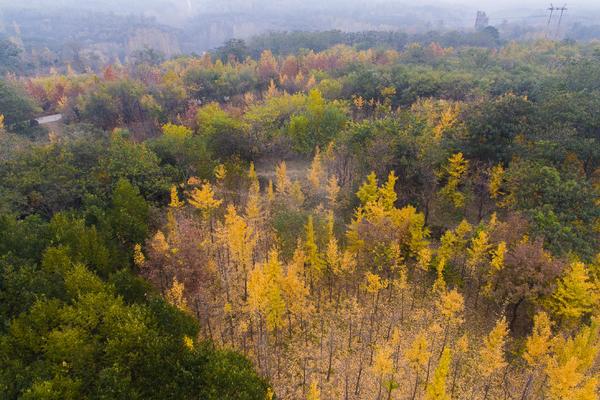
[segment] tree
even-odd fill
[[[308,179],[311,185],[313,190],[319,191],[321,187],[321,182],[324,174],[321,157],[320,151],[318,147],[315,149],[315,154],[310,168],[309,173]]]
[[[591,371],[600,349],[598,338],[598,321],[593,321],[591,326],[585,326],[573,337],[568,338],[558,337],[552,344],[553,353],[546,366],[545,371],[547,378],[547,385],[544,392],[549,399],[556,400],[596,400],[599,383],[597,375]]]
[[[248,304],[251,310],[260,314],[264,318],[268,331],[275,331],[283,326],[283,319],[286,306],[283,296],[282,284],[283,282],[283,274],[277,250],[271,250],[269,257],[267,262],[256,266],[250,274],[248,284]]]
[[[383,385],[387,386],[388,390],[388,398],[395,384],[392,379],[392,375],[394,371],[393,351],[393,347],[384,344],[376,347],[373,359],[372,371],[379,377],[379,391],[380,393]],[[388,379],[385,382],[384,379]]]
[[[211,184],[209,182],[205,182],[201,184],[201,189],[195,188],[193,190],[189,196],[188,201],[190,205],[199,210],[202,216],[205,220],[209,219],[212,212],[216,209],[222,204],[222,200],[216,199],[214,191]]]
[[[530,367],[537,367],[542,366],[546,363],[546,358],[550,350],[551,329],[551,322],[548,316],[545,312],[540,312],[534,316],[534,325],[531,335],[527,337],[525,345],[525,351],[523,358],[526,360]]]
[[[305,229],[306,240],[305,241],[305,250],[307,263],[309,268],[307,272],[311,286],[317,282],[320,278],[322,273],[323,263],[317,244],[313,220],[313,216],[309,215]]]
[[[234,117],[220,107],[218,103],[213,102],[205,105],[198,109],[195,121],[197,128],[197,133],[207,141],[209,149],[218,156],[223,157],[229,157],[233,155],[240,155],[244,157],[248,157],[250,152],[246,125],[243,121]]]
[[[169,207],[176,209],[179,208],[183,207],[185,203],[180,200],[179,197],[177,189],[178,188],[174,185],[171,186],[170,195],[170,200]]]
[[[440,194],[449,200],[453,204],[455,208],[460,208],[464,206],[465,200],[465,195],[459,191],[459,186],[463,183],[469,164],[467,160],[465,160],[462,153],[456,153],[448,159],[448,165],[444,169],[445,174],[447,177],[447,184],[440,190]]]
[[[17,130],[21,131],[25,128],[29,127],[30,122],[39,110],[32,99],[27,96],[24,90],[15,85],[0,78],[0,112],[4,117],[4,125],[10,130]]]
[[[283,161],[276,166],[276,190],[278,194],[283,195],[288,194],[291,184],[287,174],[287,164]]]
[[[444,348],[442,355],[435,370],[432,382],[427,386],[425,398],[427,400],[450,400],[450,397],[446,390],[446,381],[449,371],[451,360],[450,349]]]
[[[320,400],[321,398],[320,393],[317,382],[314,380],[312,380],[307,395],[306,400]]]
[[[600,303],[600,294],[597,286],[591,281],[585,265],[580,262],[574,262],[559,281],[550,301],[552,309],[557,316],[564,318],[566,322],[576,323],[583,316],[597,309]]]
[[[0,42],[0,76],[4,76],[9,72],[17,72],[21,64],[20,53],[21,55],[21,50],[13,43],[9,40],[3,39]]]
[[[338,201],[338,197],[340,192],[340,188],[338,180],[335,175],[331,175],[327,183],[327,199],[329,203],[329,207],[332,209],[336,208]]]
[[[528,133],[533,111],[533,104],[525,97],[509,93],[475,104],[466,110],[466,125],[468,134],[466,144],[468,157],[487,162],[497,163],[501,162],[505,163],[510,161],[514,150],[514,140],[517,135]]]
[[[490,169],[490,176],[488,186],[489,193],[491,198],[496,200],[503,194],[502,190],[501,190],[504,178],[505,172],[504,168],[503,168],[502,164],[498,164]]]
[[[455,289],[448,291],[444,291],[436,305],[438,310],[445,322],[443,346],[445,346],[450,333],[450,329],[454,326],[459,326],[463,321],[462,314],[464,310],[464,297]]]
[[[175,277],[172,283],[172,285],[165,294],[165,299],[171,304],[175,307],[185,312],[189,311],[186,298],[184,292],[185,288],[183,283],[179,282]]]
[[[426,367],[429,360],[430,354],[428,350],[428,344],[424,334],[421,333],[416,336],[407,352],[406,350],[405,356],[411,368],[415,374],[415,384],[412,396],[412,400],[415,398],[418,389],[420,374],[424,369]]]
[[[296,150],[305,154],[309,153],[318,146],[324,148],[338,135],[345,125],[347,117],[344,109],[338,103],[327,103],[323,98],[321,93],[316,89],[312,89],[306,99],[306,104],[303,112],[291,116],[287,130],[288,135],[293,139]]]
[[[552,342],[551,322],[548,316],[545,312],[540,312],[534,316],[534,323],[532,331],[525,341],[525,350],[523,357],[527,363],[530,369],[530,373],[523,392],[523,396],[525,399],[536,376],[547,364],[550,354]]]
[[[132,246],[137,243],[143,243],[148,232],[147,223],[149,208],[145,200],[140,194],[139,189],[135,187],[127,180],[122,178],[117,183],[113,192],[111,210],[109,215],[111,226],[116,236],[123,245],[128,246]]]
[[[487,397],[489,391],[492,384],[492,380],[499,371],[506,367],[507,363],[504,353],[505,350],[506,338],[508,334],[508,325],[504,316],[496,322],[496,324],[492,330],[484,340],[483,345],[479,352],[480,360],[480,367],[481,373],[485,381],[484,394],[484,398]]]
[[[378,180],[375,172],[371,172],[367,177],[367,179],[361,186],[356,194],[358,198],[363,206],[371,202],[376,201],[377,197],[378,189]]]
[[[507,250],[504,257],[503,268],[499,269],[492,267],[487,277],[488,281],[485,286],[488,291],[488,297],[492,299],[498,304],[505,304],[510,317],[510,326],[513,330],[519,318],[519,311],[523,306],[541,303],[548,296],[552,294],[555,285],[555,281],[560,275],[563,268],[562,262],[553,258],[544,248],[542,241],[522,241]],[[497,263],[500,259],[491,257]]]
[[[247,295],[247,273],[251,269],[253,262],[254,250],[257,243],[257,235],[253,227],[248,225],[244,218],[238,215],[234,206],[229,204],[225,217],[224,225],[220,235],[221,239],[229,251],[230,256],[236,267],[241,267],[242,275],[241,279],[243,283],[243,298],[245,299]]]
[[[192,135],[192,130],[185,126],[170,124],[172,123],[168,123],[162,126],[162,131],[165,136],[176,139],[181,140],[189,139]]]
[[[554,167],[538,162],[518,161],[511,164],[507,171],[507,177],[506,184],[513,207],[526,213],[530,218],[535,234],[545,239],[546,246],[554,252],[564,254],[572,250],[589,256],[593,255],[598,245],[597,237],[590,230],[595,220],[600,217],[600,210],[597,206],[598,194],[587,180],[578,178],[567,172],[563,172]],[[571,207],[567,204],[577,204],[577,207]]]

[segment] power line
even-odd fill
[[[547,9],[551,12],[550,13],[548,20],[546,29],[545,38],[549,37],[548,36],[549,31],[553,13],[555,9],[555,8],[551,2],[550,8]]]
[[[557,39],[560,31],[560,25],[562,20],[563,14],[567,9],[566,4],[562,6],[564,7],[558,8],[557,7],[557,11],[560,11],[560,16],[558,22],[556,33],[556,37]]]

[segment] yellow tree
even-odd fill
[[[135,244],[134,249],[134,253],[133,257],[134,261],[134,264],[139,268],[143,267],[144,264],[146,260],[144,255],[142,251],[142,248],[140,244]]]
[[[273,181],[271,180],[268,181],[267,192],[267,200],[270,205],[273,201],[275,197],[275,192],[273,186]]]
[[[504,354],[504,350],[508,333],[508,327],[505,316],[498,320],[495,326],[485,339],[484,337],[483,345],[479,352],[480,360],[480,372],[486,382],[484,390],[484,398],[487,397],[490,387],[495,376],[499,371],[506,367],[507,363]]]
[[[490,178],[488,184],[488,190],[491,198],[495,200],[500,198],[504,194],[501,189],[504,181],[505,171],[502,165],[499,164],[491,168],[490,173]]]
[[[436,306],[445,323],[445,332],[442,346],[445,346],[449,335],[449,332],[452,327],[460,325],[463,321],[462,314],[464,310],[464,297],[455,289],[443,292],[436,304]]]
[[[170,192],[170,200],[169,207],[174,208],[180,208],[184,206],[184,202],[182,202],[179,198],[178,192],[176,186],[172,184]]]
[[[391,378],[394,368],[393,357],[392,359],[393,352],[393,348],[386,344],[382,345],[376,346],[374,354],[372,369],[374,374],[379,378],[379,392],[376,398],[380,398],[383,385],[386,384],[388,391],[388,399],[394,387],[394,383]]]
[[[551,331],[551,322],[548,316],[545,312],[540,312],[534,316],[534,324],[532,332],[527,338],[525,342],[525,350],[523,357],[527,363],[531,372],[530,373],[523,392],[522,398],[527,398],[531,386],[536,376],[539,372],[547,363],[551,347],[552,332]]]
[[[487,261],[489,254],[490,246],[488,233],[482,230],[472,239],[470,248],[467,251],[468,258],[467,259],[467,265],[472,273],[476,271],[479,266],[483,263]]]
[[[275,250],[271,250],[267,262],[256,266],[250,274],[248,284],[248,305],[252,311],[260,313],[264,319],[268,330],[273,331],[279,329],[283,324],[283,317],[285,313],[285,303],[283,298],[282,289],[283,274],[281,265],[278,258],[278,252]]]
[[[507,247],[506,242],[502,241],[496,247],[490,251],[491,257],[490,264],[490,268],[487,274],[487,281],[483,289],[483,294],[489,297],[492,296],[493,284],[493,279],[496,274],[504,268],[505,256],[507,252]]]
[[[250,181],[250,186],[246,203],[245,213],[248,220],[250,224],[256,229],[259,223],[261,216],[262,212],[260,192],[260,187],[257,174],[254,167],[254,163],[250,163],[250,168],[248,173],[248,177]]]
[[[209,181],[202,184],[200,189],[196,188],[192,191],[188,199],[189,204],[200,211],[204,219],[208,219],[214,210],[218,208],[222,204],[222,200],[215,199],[215,194],[213,189]]]
[[[178,281],[177,278],[174,278],[171,287],[167,291],[165,295],[166,300],[174,306],[183,311],[189,311],[187,301],[184,296],[184,284]]]
[[[258,184],[258,175],[257,175],[255,167],[254,162],[250,162],[249,170],[248,173],[248,177],[252,186],[253,185]]]
[[[443,274],[446,264],[446,258],[440,258],[436,266],[436,280],[435,280],[432,288],[434,293],[442,293],[446,291],[446,284],[445,279]]]
[[[448,158],[448,163],[444,169],[443,173],[447,176],[447,183],[440,191],[441,195],[446,198],[453,204],[455,208],[460,208],[464,206],[465,200],[465,195],[458,190],[463,181],[467,172],[469,163],[464,157],[462,153],[457,153]]]
[[[438,123],[433,127],[433,131],[435,139],[439,142],[442,138],[444,133],[449,129],[456,125],[460,112],[460,108],[458,104],[448,104],[442,111]]]
[[[475,305],[476,307],[484,274],[488,272],[484,267],[487,267],[489,260],[491,246],[489,243],[489,236],[485,230],[481,230],[471,241],[471,244],[467,251],[467,260],[466,265],[470,274],[476,281],[477,286],[476,289]]]
[[[330,209],[335,210],[338,201],[338,197],[340,192],[340,187],[338,182],[338,178],[333,174],[329,179],[327,185],[327,201],[328,199]]]
[[[325,259],[327,267],[327,275],[329,280],[330,296],[332,292],[333,286],[334,276],[341,274],[341,259],[338,241],[334,233],[334,218],[333,211],[329,211],[327,218],[327,232],[328,240],[325,253]]]
[[[556,290],[552,297],[550,304],[555,314],[562,318],[567,322],[575,323],[584,315],[598,308],[600,300],[600,296],[598,292],[598,287],[591,281],[586,268],[584,264],[580,262],[574,262],[566,273],[558,283]]]
[[[367,177],[367,179],[361,186],[356,194],[360,201],[363,206],[369,203],[377,200],[378,190],[378,180],[375,172],[371,172]]]
[[[221,240],[229,250],[229,254],[236,266],[241,267],[243,286],[243,298],[245,299],[247,295],[247,274],[252,266],[254,249],[256,245],[256,237],[253,228],[249,226],[243,218],[237,214],[235,207],[232,205],[228,205],[224,220],[224,225],[220,235]]]
[[[313,216],[309,215],[305,230],[306,237],[305,246],[306,260],[309,267],[307,273],[309,277],[310,287],[318,281],[322,273],[323,263],[318,249],[314,227]]]
[[[227,175],[227,171],[225,165],[223,164],[218,164],[214,169],[214,175],[216,180],[219,185],[222,185]]]
[[[167,220],[168,234],[171,241],[176,240],[177,232],[177,224],[174,212],[174,210],[182,208],[186,204],[179,199],[178,191],[175,185],[171,185],[169,209],[167,211]]]
[[[547,381],[545,392],[546,398],[553,400],[597,400],[599,378],[594,366],[600,349],[599,336],[599,321],[593,318],[591,326],[585,326],[575,337],[565,338],[559,336],[552,341],[552,355],[548,361],[545,370]]]
[[[320,393],[317,382],[316,380],[312,380],[306,398],[306,400],[320,400],[321,398]]]
[[[162,256],[167,257],[169,256],[169,245],[163,232],[159,230],[153,237],[151,241],[151,245],[152,249]]]
[[[505,256],[507,251],[507,247],[506,242],[502,241],[498,244],[496,249],[492,250],[491,255],[491,260],[490,265],[494,271],[499,271],[504,268],[504,264]]]
[[[316,147],[314,157],[309,170],[308,180],[311,186],[314,191],[319,191],[321,187],[321,183],[324,173],[322,163],[322,159],[319,147]]]
[[[390,281],[380,278],[382,277],[377,274],[372,273],[368,271],[365,274],[365,280],[364,287],[367,293],[373,294],[374,298],[374,303],[373,312],[374,316],[377,312],[379,302],[379,298],[380,292],[384,289],[388,287]]]
[[[287,174],[287,166],[284,160],[276,166],[276,192],[281,195],[287,194],[290,188],[291,184]]]
[[[421,372],[424,371],[429,361],[430,353],[428,350],[428,345],[427,340],[424,334],[422,332],[416,336],[408,350],[405,353],[405,357],[415,374],[415,385],[413,390],[412,399],[414,400],[417,394]]]
[[[301,208],[304,203],[305,198],[302,189],[300,182],[296,180],[291,184],[289,194],[290,194],[289,199],[290,197],[292,207],[296,208],[297,209]]]
[[[449,372],[451,360],[450,349],[445,347],[436,369],[431,383],[427,386],[425,400],[451,400],[450,396],[446,390],[446,382]]]
[[[271,79],[269,83],[268,89],[266,94],[266,98],[269,99],[274,97],[278,95],[280,93],[279,92],[275,83],[273,79]]]
[[[302,248],[299,244],[295,251],[291,263],[288,265],[286,274],[282,285],[284,298],[288,312],[297,317],[302,318],[310,314],[313,308],[309,300],[309,289],[307,288],[303,279],[305,262],[305,256]]]
[[[163,135],[173,138],[181,140],[187,139],[191,137],[193,133],[192,130],[184,126],[168,123],[162,126]]]
[[[395,190],[395,186],[398,179],[396,176],[394,171],[391,171],[388,176],[386,183],[378,189],[379,198],[385,210],[391,210],[394,208],[397,198],[397,194]]]

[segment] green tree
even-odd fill
[[[28,127],[31,119],[40,111],[38,106],[34,102],[25,92],[14,83],[0,79],[0,112],[4,117],[4,124],[8,130],[12,130],[21,131]]]
[[[287,131],[288,135],[293,139],[296,150],[309,155],[316,147],[325,148],[333,139],[337,137],[345,125],[347,118],[344,109],[336,103],[327,103],[318,90],[314,89],[309,93],[303,112],[297,114],[291,117]]]
[[[128,180],[121,178],[117,183],[113,192],[111,207],[108,213],[111,228],[121,245],[131,247],[137,243],[143,243],[146,238],[148,230],[147,223],[149,208],[145,200],[140,194],[139,189],[131,184]]]

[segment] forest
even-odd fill
[[[297,399],[392,400],[503,399],[598,400],[600,372],[600,43],[544,40],[500,43],[493,27],[477,33],[413,36],[383,33],[343,34],[339,32],[268,34],[248,42],[233,40],[205,55],[183,55],[165,59],[147,48],[128,63],[111,63],[96,72],[72,68],[25,76],[12,63],[0,85],[0,399]],[[60,114],[61,121],[38,125],[38,116]],[[0,47],[16,64],[19,51]]]

